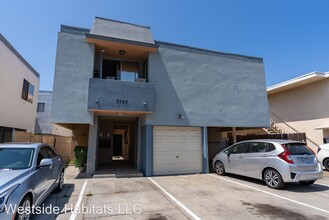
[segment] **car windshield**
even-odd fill
[[[25,169],[29,168],[32,164],[34,152],[34,148],[0,148],[0,170],[3,169]]]
[[[287,149],[291,155],[305,155],[303,154],[311,155],[315,153],[304,144],[300,143],[286,143],[288,144],[284,144]]]

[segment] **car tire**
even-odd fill
[[[226,174],[224,165],[221,161],[217,161],[215,164],[215,168],[214,166],[215,172],[219,175],[224,176]]]
[[[22,207],[24,208],[24,212],[22,213],[16,212],[15,217],[15,218],[13,219],[18,220],[22,219],[27,220],[31,219],[32,211],[32,205],[31,198],[29,196],[25,196],[20,203],[19,208]]]
[[[328,158],[324,160],[323,164],[326,170],[329,171],[329,158]]]
[[[263,177],[266,184],[269,188],[278,189],[279,189],[283,188],[284,184],[283,180],[279,172],[274,169],[267,169],[264,173],[264,177]]]
[[[300,181],[299,183],[305,186],[307,186],[311,185],[315,183],[315,180],[311,181]]]
[[[64,171],[62,171],[60,175],[58,180],[58,184],[55,189],[54,192],[58,192],[62,191],[64,182]]]

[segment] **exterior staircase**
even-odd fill
[[[270,123],[270,127],[268,128],[263,128],[264,131],[269,134],[281,134],[286,133],[280,129],[280,128],[276,126],[275,122],[271,119]]]

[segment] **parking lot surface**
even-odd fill
[[[66,184],[62,193],[52,194],[44,205],[55,204],[61,208],[61,213],[57,215],[43,215],[35,216],[35,219],[68,219],[72,220],[79,219],[144,219],[155,220],[178,219],[294,219],[329,219],[329,175],[326,171],[324,178],[317,181],[313,186],[303,186],[299,184],[288,184],[281,190],[274,190],[269,188],[261,181],[233,175],[221,176],[214,174],[203,174],[176,176],[169,176],[145,178],[103,178],[97,179],[76,177],[72,171],[66,173]]]

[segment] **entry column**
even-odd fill
[[[89,175],[93,175],[95,171],[96,167],[97,157],[96,159],[97,151],[97,145],[98,127],[98,115],[94,115],[94,123],[90,125],[89,126],[88,146],[87,162],[86,167],[86,174]]]

